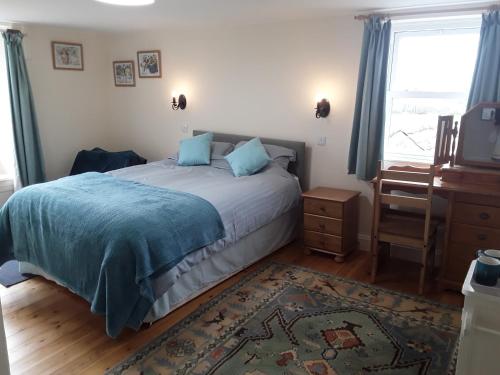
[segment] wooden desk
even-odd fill
[[[446,229],[439,276],[439,282],[443,287],[460,290],[471,262],[475,258],[476,250],[492,248],[500,249],[500,187],[493,185],[442,181],[440,177],[435,177],[434,194],[448,199],[448,203],[446,215]],[[399,181],[385,182],[383,190],[399,190],[412,193],[419,193],[423,190],[416,184],[410,184]]]
[[[434,194],[447,198],[450,193],[458,192],[484,195],[497,196],[500,200],[500,189],[495,186],[480,184],[450,182],[442,181],[440,177],[435,177],[434,182]],[[395,182],[386,183],[386,186],[390,187],[394,190],[399,190],[418,193],[425,190],[419,188],[419,183],[407,183],[400,181],[393,181]]]

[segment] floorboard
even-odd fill
[[[300,245],[292,244],[276,252],[267,258],[203,294],[149,327],[136,332],[127,329],[116,341],[107,337],[103,318],[91,314],[88,303],[63,288],[40,277],[36,277],[9,288],[0,288],[5,327],[12,374],[99,374],[122,360],[143,346],[226,288],[232,285],[270,260],[308,268],[364,282],[369,282],[369,255],[364,252],[355,252],[342,263],[335,263],[332,257],[322,254],[305,255]],[[418,280],[418,266],[406,262],[392,260],[383,267],[377,285],[387,288],[408,293],[416,293]],[[457,292],[441,291],[431,284],[426,297],[443,303],[461,306],[464,298]]]

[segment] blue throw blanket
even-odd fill
[[[194,195],[119,179],[108,175],[93,172],[28,187],[14,194],[0,210],[0,264],[12,258],[38,266],[91,303],[92,312],[106,315],[106,329],[109,336],[116,337],[126,325],[137,330],[156,299],[151,282],[155,276],[167,271],[180,262],[189,253],[224,237],[224,228],[218,211],[207,201]]]

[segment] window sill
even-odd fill
[[[405,160],[407,161],[401,160],[395,160],[387,159],[383,161],[385,165],[403,167],[407,166],[422,167],[428,168],[433,163],[419,161],[415,161]]]

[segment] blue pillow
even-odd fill
[[[210,165],[211,145],[213,137],[213,133],[210,132],[187,139],[181,140],[180,144],[179,153],[177,164],[181,166]]]
[[[225,157],[225,158],[229,163],[233,172],[236,177],[252,175],[267,166],[271,160],[267,154],[259,138],[255,138],[236,149]]]

